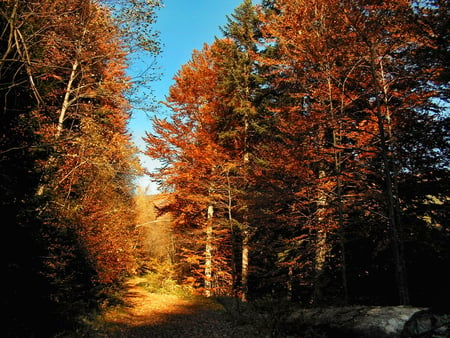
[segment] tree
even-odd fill
[[[262,55],[261,62],[268,66],[271,79],[271,86],[284,95],[273,104],[280,117],[278,127],[287,148],[285,163],[286,172],[293,177],[297,177],[292,204],[299,214],[292,213],[292,222],[297,225],[303,234],[298,236],[300,248],[306,239],[314,253],[303,257],[313,259],[311,278],[314,286],[315,302],[320,302],[325,288],[325,280],[326,263],[332,255],[331,250],[338,243],[333,243],[333,237],[339,236],[342,273],[342,282],[343,298],[346,299],[346,273],[344,240],[343,235],[346,224],[344,217],[344,197],[343,192],[351,177],[350,171],[355,169],[349,153],[353,153],[349,128],[350,122],[346,113],[346,108],[350,101],[347,91],[347,79],[356,66],[345,62],[351,62],[345,44],[346,36],[341,27],[343,21],[335,10],[337,3],[326,3],[319,1],[307,4],[301,1],[294,2],[280,2],[265,13],[263,31],[267,39],[274,39],[276,46],[276,55]]]
[[[227,191],[224,180],[229,160],[225,150],[217,143],[216,124],[214,114],[221,109],[220,99],[215,92],[218,74],[212,58],[215,46],[205,46],[203,50],[194,52],[191,61],[182,68],[175,79],[176,83],[171,89],[168,101],[174,112],[171,121],[154,119],[154,134],[147,134],[147,155],[160,160],[164,166],[154,177],[163,182],[170,204],[165,210],[169,210],[174,216],[174,230],[178,237],[177,241],[180,266],[186,277],[205,289],[206,294],[230,292],[230,268],[228,252],[229,239],[228,230],[219,217],[224,201],[224,191]],[[191,240],[195,235],[196,241]]]
[[[239,7],[221,30],[225,37],[193,53],[192,60],[178,72],[167,103],[174,113],[170,119],[154,119],[154,134],[147,134],[148,156],[162,160],[164,166],[153,176],[167,192],[170,203],[165,209],[174,213],[179,272],[208,295],[241,293],[241,299],[267,294],[299,299],[305,304],[365,303],[404,304],[426,299],[419,291],[419,266],[425,266],[420,256],[439,252],[438,267],[448,262],[448,232],[444,222],[448,198],[448,118],[445,112],[448,96],[444,58],[449,37],[445,23],[447,6],[438,1],[428,5],[406,1],[386,4],[375,1],[280,1],[264,1],[258,12],[248,0]],[[424,245],[422,238],[430,239],[432,246]]]
[[[212,46],[206,46],[202,52],[195,52],[191,61],[182,68],[170,93],[169,104],[174,112],[172,122],[155,120],[155,129],[159,137],[155,134],[147,137],[149,148],[148,154],[163,161],[167,166],[155,177],[165,177],[165,184],[169,184],[178,198],[184,198],[188,206],[196,205],[194,210],[206,216],[204,232],[206,239],[205,258],[196,251],[186,254],[186,260],[195,257],[205,259],[205,284],[208,295],[213,274],[212,240],[214,236],[221,236],[216,231],[225,234],[221,228],[227,226],[230,233],[226,241],[232,248],[229,257],[223,254],[215,257],[228,262],[228,267],[231,271],[233,281],[231,287],[235,295],[239,294],[242,300],[246,300],[249,274],[249,251],[251,236],[255,229],[253,207],[256,201],[252,199],[253,181],[250,176],[256,166],[257,143],[261,140],[261,132],[264,128],[264,119],[259,117],[254,103],[261,85],[252,53],[256,52],[257,18],[251,1],[245,1],[228,20],[228,24],[222,29],[225,39],[217,39]],[[187,210],[180,206],[183,202],[179,201],[177,207],[187,215]],[[188,223],[193,224],[200,222],[195,218]],[[213,230],[213,224],[217,228],[217,222],[221,224],[218,230]]]
[[[46,324],[60,318],[59,325],[66,325],[89,307],[98,305],[99,298],[138,267],[134,247],[136,235],[132,196],[132,179],[139,169],[135,155],[136,151],[126,130],[129,109],[125,95],[130,86],[125,75],[125,53],[118,27],[114,25],[108,9],[90,1],[3,1],[0,8],[2,38],[0,63],[2,115],[5,119],[7,129],[2,129],[2,164],[1,185],[11,202],[2,199],[2,208],[11,209],[11,222],[8,226],[9,237],[17,248],[30,247],[30,251],[7,257],[6,274],[17,277],[11,285],[7,302],[11,307],[11,331],[25,335],[39,334],[48,335],[62,327]],[[24,283],[35,279],[38,283],[31,296]],[[23,182],[23,189],[17,189],[13,182]],[[24,167],[10,176],[7,172]],[[42,311],[42,304],[47,304],[48,311]],[[23,313],[23,308],[30,308],[30,314]]]
[[[219,142],[230,155],[234,163],[233,182],[236,197],[234,202],[236,211],[233,218],[239,224],[238,229],[242,238],[241,251],[241,300],[246,300],[248,291],[249,267],[249,251],[252,234],[256,231],[255,212],[252,208],[256,201],[252,201],[253,181],[250,177],[255,170],[257,159],[257,146],[265,127],[265,123],[256,105],[258,98],[262,80],[258,73],[258,66],[254,58],[254,53],[257,53],[258,27],[259,22],[251,0],[245,0],[228,19],[228,23],[221,29],[225,39],[216,41],[219,47],[216,59],[219,69],[219,81],[217,91],[225,100],[225,108],[222,114],[217,114]]]
[[[321,1],[306,4],[301,1],[291,2],[280,1],[271,5],[263,18],[265,38],[272,40],[278,52],[274,58],[263,57],[260,61],[268,66],[273,87],[288,94],[273,105],[281,117],[280,126],[285,140],[291,140],[292,153],[287,153],[286,164],[298,157],[293,169],[312,173],[303,179],[306,184],[297,187],[297,205],[307,215],[317,231],[314,284],[320,283],[318,271],[325,252],[331,253],[332,243],[323,241],[324,226],[338,225],[340,237],[350,230],[354,238],[355,231],[350,228],[363,208],[371,211],[368,215],[391,231],[389,238],[380,239],[380,244],[389,242],[393,250],[395,272],[400,303],[408,303],[408,296],[402,233],[402,210],[398,187],[399,174],[404,170],[400,161],[406,157],[398,152],[402,146],[401,134],[410,132],[404,121],[410,121],[412,125],[422,120],[419,111],[430,105],[434,90],[424,84],[430,83],[425,69],[417,66],[418,62],[406,59],[407,52],[413,55],[425,45],[417,31],[412,8],[409,3],[381,4],[369,1],[325,3]],[[308,196],[316,195],[317,205],[308,202]],[[361,178],[373,188],[364,190]],[[342,266],[347,267],[349,263],[342,260]],[[385,218],[379,219],[380,210]],[[306,229],[308,221],[302,220]],[[299,117],[299,112],[308,115]],[[345,270],[342,279],[345,284]],[[302,156],[298,156],[300,147]]]

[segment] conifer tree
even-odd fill
[[[251,0],[245,0],[235,11],[231,16],[227,17],[228,22],[222,29],[225,40],[217,40],[220,55],[216,55],[216,61],[220,70],[220,81],[218,85],[218,93],[223,97],[225,105],[224,114],[217,117],[219,126],[217,131],[220,143],[231,156],[235,167],[232,177],[234,190],[234,220],[238,225],[239,232],[234,235],[241,238],[241,246],[237,251],[241,253],[241,272],[240,277],[241,299],[245,301],[247,297],[249,272],[249,251],[252,234],[256,231],[253,206],[256,202],[251,200],[254,181],[250,178],[255,170],[255,164],[257,160],[256,146],[261,139],[262,118],[261,120],[256,103],[261,82],[253,55],[257,52],[258,20]]]

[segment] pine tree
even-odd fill
[[[256,202],[251,200],[254,189],[251,177],[255,169],[255,164],[257,160],[257,145],[261,138],[261,130],[264,126],[256,105],[258,99],[261,82],[254,56],[257,52],[258,22],[255,9],[252,4],[251,0],[245,0],[235,11],[232,15],[227,17],[228,23],[221,29],[225,39],[215,41],[219,48],[219,53],[216,57],[220,75],[220,81],[218,85],[218,92],[224,99],[223,115],[217,115],[219,142],[231,156],[235,169],[231,175],[235,208],[233,219],[238,224],[237,231],[234,237],[241,238],[240,247],[235,247],[234,251],[241,253],[241,269],[240,278],[241,300],[246,301],[248,290],[249,268],[249,251],[252,234],[256,231],[253,206]]]

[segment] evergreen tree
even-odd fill
[[[256,214],[254,207],[256,203],[255,183],[252,177],[258,161],[257,147],[262,138],[264,123],[257,106],[262,80],[258,73],[258,66],[253,56],[257,53],[258,31],[258,20],[256,12],[250,0],[245,0],[228,19],[228,23],[221,29],[226,39],[216,41],[219,47],[219,55],[216,55],[216,62],[219,68],[219,75],[218,92],[224,100],[223,114],[216,117],[218,125],[217,131],[219,142],[230,155],[234,164],[234,169],[230,176],[233,189],[233,218],[237,225],[233,236],[241,241],[240,245],[234,241],[234,251],[240,253],[241,260],[235,264],[241,267],[240,278],[241,299],[246,301],[248,290],[249,268],[249,249],[251,245],[251,237],[257,231]]]

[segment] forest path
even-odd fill
[[[139,284],[145,280],[134,278],[128,282],[128,290],[125,296],[125,306],[120,310],[116,309],[105,314],[105,319],[111,329],[103,337],[123,338],[144,337],[190,337],[194,338],[233,337],[260,337],[250,326],[241,326],[232,321],[222,306],[210,299],[198,297],[191,297],[187,298],[175,295],[151,293]]]

